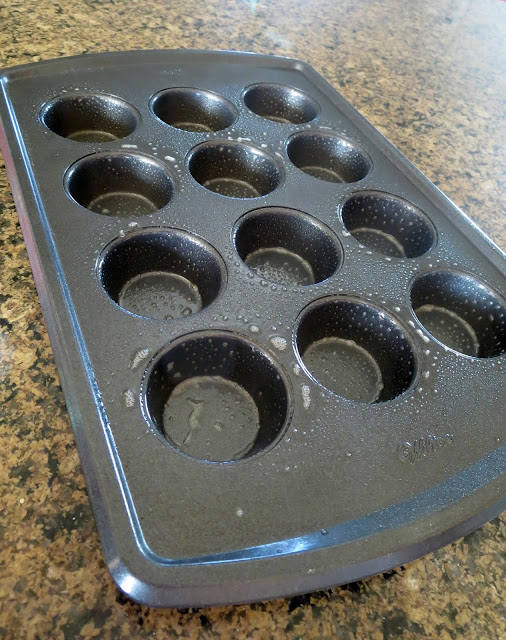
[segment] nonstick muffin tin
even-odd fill
[[[62,59],[6,70],[1,77],[2,147],[108,566],[119,587],[134,599],[155,606],[184,606],[250,601],[301,592],[358,579],[419,556],[479,526],[505,508],[506,257],[448,200],[311,68],[300,61],[248,54],[201,51],[137,51]]]

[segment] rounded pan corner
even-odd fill
[[[241,561],[198,562],[189,558],[162,563],[150,558],[137,546],[133,549],[116,549],[111,557],[104,547],[108,569],[115,583],[124,594],[138,603],[155,608],[177,608],[234,605],[297,595],[361,580],[417,559],[471,533],[500,514],[506,507],[506,496],[504,492],[504,472],[473,494],[461,500],[451,501],[439,511],[426,513],[391,530],[376,530],[373,534],[346,541],[336,539],[335,544],[263,558],[246,557]],[[129,545],[123,537],[119,545]],[[329,529],[329,535],[322,537],[322,541],[333,535]]]

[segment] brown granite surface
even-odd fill
[[[505,549],[506,519],[504,515],[466,538],[392,572],[328,591],[254,605],[193,610],[153,610],[133,603],[120,594],[107,573],[93,521],[71,429],[3,164],[0,162],[0,637],[37,639],[110,638],[308,638],[349,640],[374,639],[454,638],[485,639],[506,638],[504,595],[506,591]],[[4,0],[0,5],[0,66],[4,67],[66,55],[134,48],[225,48],[296,56],[312,64],[504,249],[506,245],[506,129],[505,125],[506,3],[499,0],[429,0],[425,2],[380,1],[194,0],[78,0],[74,2]]]

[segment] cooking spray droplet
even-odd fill
[[[302,385],[301,389],[303,404],[304,409],[308,410],[310,406],[311,402],[310,391],[310,387],[307,385]]]
[[[136,352],[132,358],[131,362],[130,363],[130,367],[132,370],[136,369],[139,365],[149,354],[149,348],[143,348]]]
[[[287,342],[286,339],[280,336],[274,336],[270,338],[270,340],[271,344],[277,349],[281,351],[285,350],[287,346]]]
[[[132,389],[127,389],[123,394],[125,402],[125,405],[129,408],[133,407],[135,404],[135,395]]]

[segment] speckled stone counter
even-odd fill
[[[476,638],[482,640],[506,637],[504,594],[506,590],[505,547],[506,519],[504,515],[457,543],[391,572],[333,590],[252,605],[191,610],[154,610],[132,603],[117,590],[106,569],[88,500],[72,433],[4,167],[0,160],[0,598],[0,637],[65,640],[77,638],[285,638],[363,640]],[[292,56],[307,60],[502,247],[506,249],[506,80],[506,3],[501,1],[437,0],[407,3],[400,0],[290,2],[286,0],[184,0],[78,0],[72,3],[42,0],[36,3],[8,0],[0,4],[0,65],[4,67],[66,55],[135,48],[211,48],[246,50]]]

